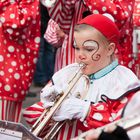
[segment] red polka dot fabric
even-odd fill
[[[40,39],[40,21],[39,0],[31,1],[33,0],[20,0],[16,1],[4,0],[0,3],[0,94],[1,98],[8,100],[19,101],[23,100],[31,84],[32,80],[39,49]]]
[[[135,3],[133,15],[134,30],[135,34],[136,32],[135,37],[133,36],[135,41],[137,42],[133,44],[135,44],[136,45],[135,50],[136,48],[136,56],[137,56],[135,60],[134,67],[136,74],[140,80],[140,40],[139,42],[140,38],[139,40],[140,36],[140,0],[135,0]]]
[[[140,26],[140,0],[135,0],[134,13],[133,14],[134,22],[134,26]]]

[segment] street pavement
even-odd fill
[[[30,87],[28,94],[27,93],[27,97],[26,95],[24,102],[23,100],[22,111],[27,107],[28,107],[37,102],[40,101],[40,92],[43,87],[37,87],[33,85]],[[21,123],[28,128],[29,128],[29,127],[24,118],[21,116]]]

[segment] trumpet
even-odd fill
[[[88,134],[92,134],[94,132],[100,131],[105,129],[107,127],[114,125],[118,125],[122,127],[127,131],[129,131],[139,126],[140,124],[140,114],[136,113],[138,114],[131,115],[127,117],[124,117],[118,120],[113,122],[114,123],[110,123],[104,126],[100,127],[96,129],[91,129],[83,133],[75,138],[73,139],[76,140],[85,140],[85,139]]]
[[[52,116],[55,114],[56,110],[60,107],[62,103],[68,96],[70,92],[74,86],[83,74],[82,75],[81,69],[86,66],[83,64],[79,64],[79,66],[80,66],[78,70],[70,81],[69,84],[69,85],[66,90],[67,91],[63,91],[63,93],[62,93],[57,96],[53,106],[47,109],[45,109],[41,116],[39,118],[32,127],[30,131],[35,135],[35,136],[40,137],[46,140],[54,140],[57,133],[66,121],[58,122],[56,122],[52,120]]]

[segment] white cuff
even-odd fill
[[[89,101],[85,101],[84,110],[83,114],[80,120],[82,123],[84,121],[89,111],[90,106],[90,102]]]

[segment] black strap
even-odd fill
[[[102,131],[102,132],[98,140],[130,140],[126,132],[122,127],[118,126],[117,127],[113,132],[109,133]]]

